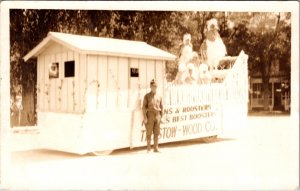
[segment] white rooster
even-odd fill
[[[220,36],[218,31],[219,29],[217,20],[213,18],[207,21],[207,28],[206,28],[204,33],[206,37],[200,48],[200,51],[202,59],[209,66],[210,70],[212,70],[217,69],[220,59],[226,55],[227,53],[226,48]]]

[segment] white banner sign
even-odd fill
[[[196,105],[194,106],[181,106],[165,108],[160,131],[160,138],[161,142],[166,142],[178,140],[182,140],[202,137],[214,135],[217,135],[221,128],[221,121],[220,110],[216,106],[208,105]],[[144,128],[141,132],[141,142],[146,142],[146,131]]]

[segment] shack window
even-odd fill
[[[64,67],[65,65],[64,69],[65,69],[64,71],[65,77],[74,77],[75,75],[75,62],[73,61],[68,61],[64,62]]]
[[[133,77],[139,77],[139,72],[138,68],[130,68],[130,76]]]
[[[55,62],[57,63],[51,63],[49,66],[49,78],[58,78],[59,76],[59,63]]]

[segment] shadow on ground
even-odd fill
[[[61,160],[76,159],[95,156],[96,155],[90,153],[83,155],[81,155],[70,153],[58,151],[42,149],[36,149],[38,150],[20,151],[12,152],[11,156],[12,162],[13,164],[17,164],[20,160],[24,163],[30,163],[39,162],[50,161]],[[207,143],[203,141],[204,140],[200,138],[198,139],[188,140],[169,143],[160,144],[160,148],[165,149],[169,148],[182,147],[187,147],[195,145],[202,144],[205,146],[205,144],[211,144],[219,142],[230,141],[232,141],[236,139],[228,138],[219,138],[213,142],[211,143]],[[139,151],[143,151],[147,148],[144,145],[143,147],[139,147],[131,149],[129,148],[118,149],[113,151],[110,155],[110,156],[114,156],[127,154],[137,154],[141,152]]]
[[[71,153],[64,152],[51,150],[41,149],[35,149],[37,150],[21,151],[16,151],[11,153],[11,156],[12,164],[14,164],[18,163],[18,161],[22,160],[22,163],[27,163],[27,164],[31,163],[49,161],[61,160],[72,159],[76,159],[84,157],[87,157],[84,155],[79,155]]]
[[[211,144],[219,142],[228,141],[232,141],[236,139],[230,138],[217,138],[214,142],[208,143],[207,143],[201,138],[197,138],[199,139],[194,139],[190,140],[180,141],[168,143],[164,143],[159,145],[160,148],[164,149],[169,148],[182,147],[186,147],[194,145],[203,144],[203,146],[206,144]],[[119,155],[131,153],[134,153],[146,150],[146,146],[142,146],[144,147],[139,147],[131,149],[129,148],[118,149],[113,151],[110,155]]]

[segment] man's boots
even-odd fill
[[[158,147],[158,136],[155,136],[154,139],[154,152],[159,152]]]
[[[149,138],[147,138],[147,152],[148,154],[151,150],[151,137]]]

